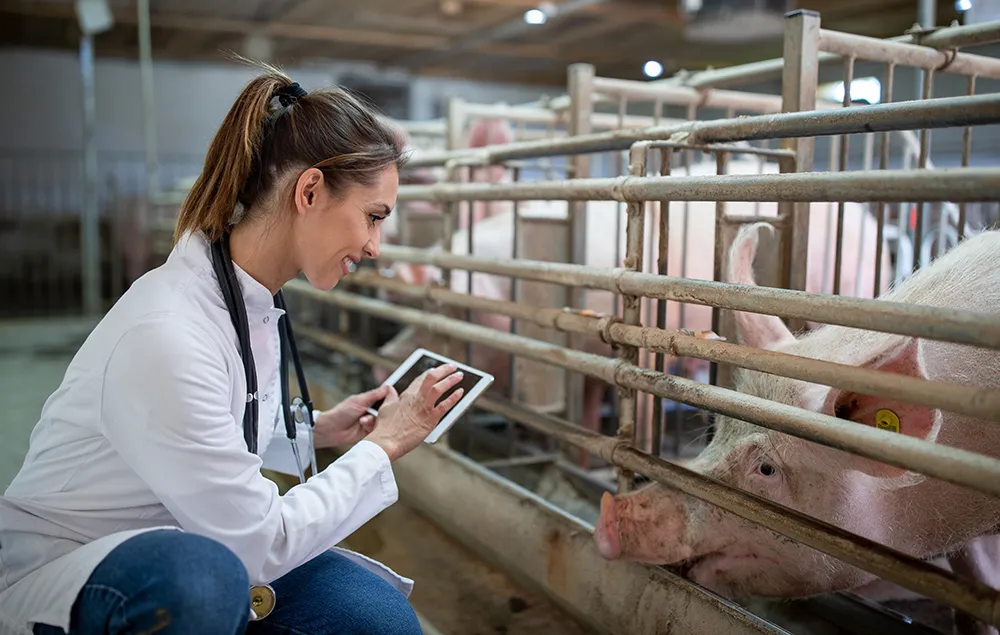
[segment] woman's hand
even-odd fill
[[[375,428],[375,417],[367,413],[367,409],[382,399],[386,398],[392,390],[390,386],[381,386],[375,389],[349,397],[335,407],[320,414],[315,421],[314,440],[316,449],[327,448],[352,444],[362,439]]]
[[[376,428],[365,438],[382,447],[392,462],[414,449],[433,431],[444,415],[462,398],[463,389],[459,389],[435,406],[441,397],[462,379],[464,373],[458,372],[456,364],[447,364],[426,371],[415,379],[402,394],[398,395],[392,387],[380,408]]]

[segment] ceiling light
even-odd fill
[[[644,74],[648,77],[653,78],[657,77],[661,75],[663,71],[663,66],[659,62],[652,60],[645,62],[643,69]]]
[[[524,16],[524,20],[527,24],[536,25],[544,24],[546,22],[547,18],[546,14],[539,9],[532,9],[525,12]]]
[[[956,0],[955,5],[956,10],[962,12],[968,11],[972,9],[972,4],[971,0]]]

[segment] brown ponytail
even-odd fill
[[[210,144],[202,171],[182,204],[174,235],[175,242],[188,231],[202,231],[209,243],[219,239],[232,221],[239,203],[249,216],[259,200],[270,196],[273,183],[288,169],[316,167],[322,170],[328,186],[336,189],[352,183],[368,185],[374,181],[374,175],[394,163],[400,169],[405,162],[404,136],[348,91],[336,88],[307,93],[278,107],[271,103],[277,91],[292,85],[292,79],[273,67],[259,63],[266,71],[249,82],[235,101]]]

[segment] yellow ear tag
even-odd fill
[[[885,409],[881,409],[877,411],[875,419],[877,428],[897,433],[900,431],[900,424],[899,419],[893,411]]]

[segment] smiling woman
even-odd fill
[[[181,208],[172,251],[166,263],[136,280],[88,337],[67,370],[62,384],[45,403],[22,468],[0,502],[0,622],[37,634],[147,632],[221,635],[302,632],[417,633],[421,630],[407,599],[413,583],[375,562],[334,546],[398,499],[391,463],[419,445],[463,395],[461,388],[437,404],[463,378],[451,364],[427,371],[398,396],[390,386],[351,397],[315,418],[316,447],[355,445],[335,462],[283,495],[260,473],[264,453],[284,419],[279,376],[279,289],[302,272],[316,288],[331,289],[362,257],[378,257],[381,225],[395,204],[405,138],[346,91],[335,88],[308,93],[276,69],[266,68],[236,99],[209,148],[204,169]],[[382,399],[377,421],[365,411]]]

